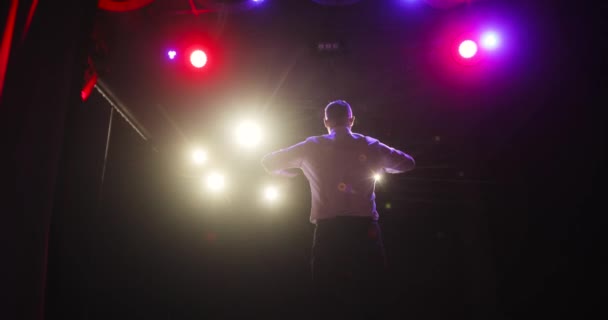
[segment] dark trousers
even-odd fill
[[[382,238],[381,229],[377,222],[368,218],[352,217],[339,217],[331,219],[318,221],[314,233],[311,261],[314,299],[314,304],[320,315],[333,316],[358,316],[362,318],[378,318],[382,312],[383,298],[387,272],[386,258]]]

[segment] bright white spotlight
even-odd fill
[[[207,176],[206,182],[207,186],[210,190],[215,192],[223,190],[225,187],[225,179],[223,175],[219,173],[215,172],[213,172]]]
[[[376,182],[380,182],[382,179],[382,175],[378,173],[375,173],[373,177]]]
[[[278,199],[279,195],[278,189],[274,187],[270,186],[264,189],[264,198],[269,201],[274,201]]]
[[[204,151],[200,149],[197,149],[192,152],[192,160],[195,164],[199,165],[204,164],[207,160],[207,153]]]
[[[237,127],[236,132],[236,139],[238,144],[248,148],[257,146],[261,142],[262,136],[261,128],[254,123],[250,122],[243,122]]]
[[[497,33],[493,32],[487,32],[482,35],[481,40],[481,44],[483,48],[488,49],[490,50],[495,49],[499,46],[499,38]]]
[[[474,41],[470,40],[464,40],[459,46],[458,51],[461,56],[462,57],[466,59],[472,58],[476,54],[478,49],[477,45]]]

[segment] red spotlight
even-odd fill
[[[89,56],[88,61],[88,66],[85,71],[84,78],[84,84],[81,90],[81,95],[82,101],[86,101],[89,97],[98,80],[98,75],[96,71],[91,58]]]
[[[469,33],[456,37],[454,39],[450,48],[451,55],[454,61],[460,65],[467,66],[471,66],[479,64],[484,59],[485,55],[483,50],[481,50],[480,44],[473,40],[473,36]]]
[[[97,73],[94,73],[86,82],[84,86],[81,91],[81,97],[82,101],[86,101],[89,97],[94,87],[97,82],[98,77]]]
[[[207,62],[207,56],[204,51],[200,50],[195,50],[191,53],[190,57],[190,61],[192,65],[196,68],[201,68],[205,66]]]
[[[470,40],[466,40],[462,42],[461,42],[458,49],[459,53],[462,58],[469,59],[475,56],[477,52],[478,48],[476,43],[474,41]]]
[[[143,7],[148,5],[154,1],[152,0],[124,0],[120,1],[114,0],[98,0],[98,6],[100,9],[117,12],[125,12],[139,9]]]

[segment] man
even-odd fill
[[[293,169],[301,169],[309,182],[312,195],[312,202],[310,220],[315,226],[311,263],[313,279],[319,301],[328,303],[330,308],[344,302],[353,306],[373,306],[374,297],[380,297],[380,279],[385,273],[386,262],[376,207],[374,190],[377,175],[384,173],[398,173],[410,171],[415,167],[414,159],[403,152],[390,147],[373,138],[351,132],[355,119],[350,106],[346,101],[338,100],[330,103],[326,106],[324,124],[328,131],[326,135],[309,137],[304,141],[287,148],[266,155],[262,160],[262,164],[268,173],[290,177],[297,176]]]

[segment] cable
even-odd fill
[[[110,115],[107,136],[104,157],[102,167],[102,171],[101,175],[99,191],[98,196],[98,207],[100,207],[103,190],[104,183],[108,157],[110,141],[111,141],[111,136],[113,123],[114,111],[114,107],[110,108]]]

